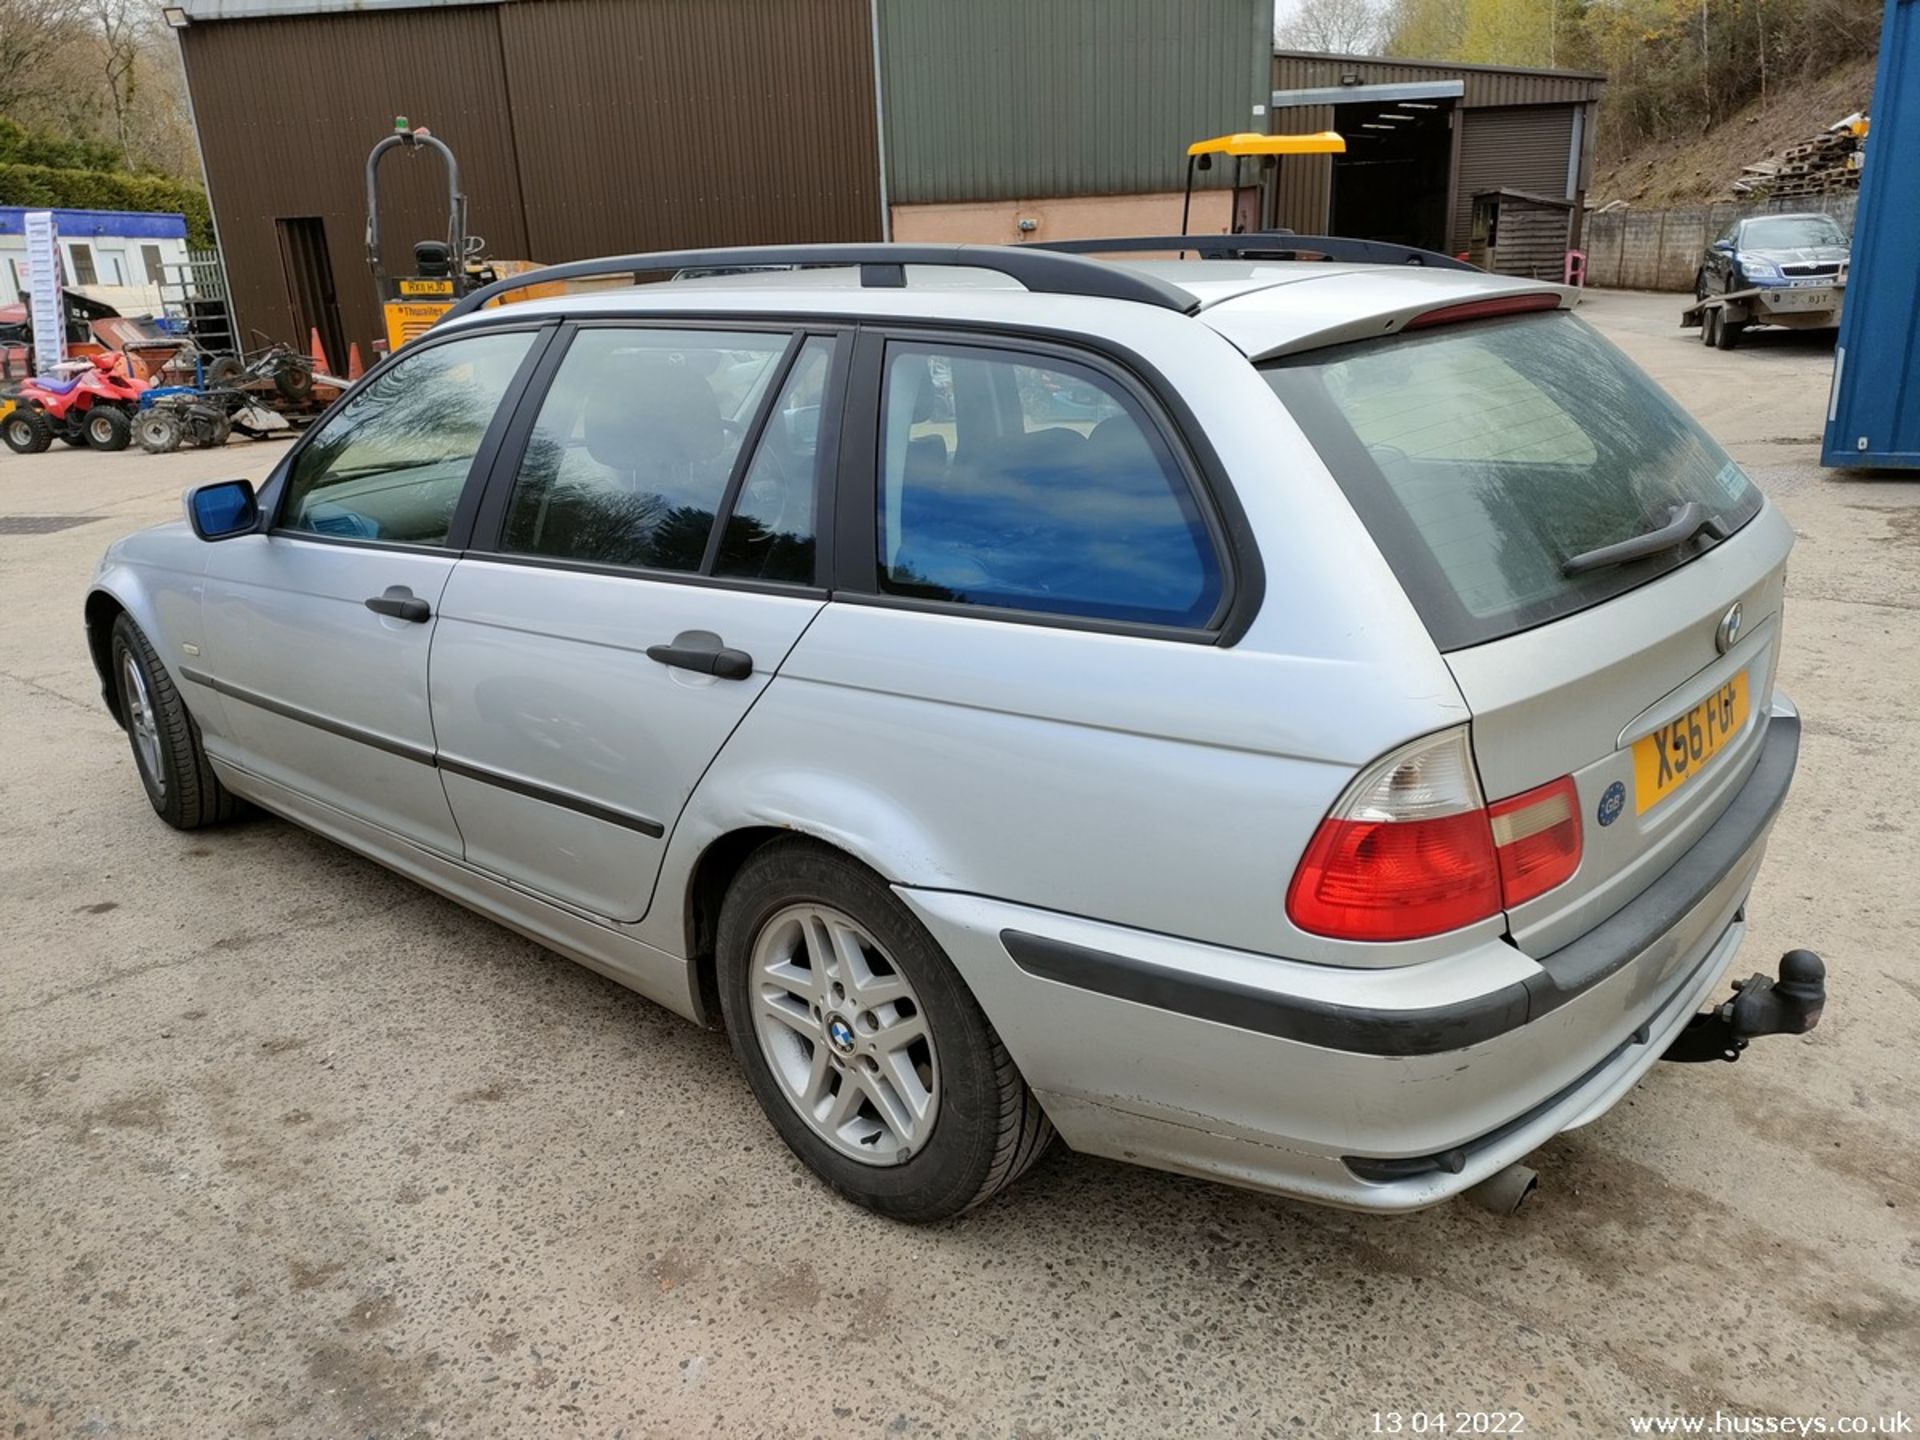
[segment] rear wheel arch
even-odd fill
[[[897,882],[862,855],[828,837],[794,825],[750,824],[730,829],[708,842],[692,865],[684,890],[683,913],[684,951],[694,971],[696,997],[700,1005],[702,1024],[718,1024],[719,1014],[716,960],[719,919],[728,891],[750,857],[769,844],[783,839],[804,840],[858,864],[888,886]]]
[[[702,849],[691,870],[685,890],[683,908],[685,953],[694,969],[695,991],[703,1024],[713,1025],[719,1022],[716,945],[719,917],[727,891],[741,868],[755,851],[776,838],[797,832],[772,826],[751,826],[723,833]]]

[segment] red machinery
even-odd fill
[[[128,375],[124,356],[110,351],[63,367],[73,373],[63,376],[37,376],[22,383],[10,398],[17,403],[0,421],[0,440],[17,453],[29,454],[43,452],[56,437],[73,446],[90,445],[105,452],[126,449],[141,396],[151,383]]]

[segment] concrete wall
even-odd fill
[[[1148,194],[904,205],[892,206],[892,239],[902,242],[976,243],[1011,244],[1018,242],[1178,234],[1181,230],[1182,192]],[[1232,198],[1228,191],[1195,191],[1190,228],[1193,233],[1223,233],[1230,227]],[[1018,227],[1022,218],[1038,222],[1036,228],[1025,233]]]
[[[1723,202],[1658,210],[1623,209],[1589,214],[1584,245],[1588,258],[1588,284],[1604,287],[1691,292],[1705,249],[1733,220],[1752,214],[1827,212],[1850,231],[1858,193],[1850,191],[1822,197],[1800,197],[1789,200]]]

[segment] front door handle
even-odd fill
[[[753,674],[753,659],[746,652],[726,647],[720,636],[712,632],[695,630],[679,633],[670,644],[655,644],[645,651],[650,659],[667,666],[686,669],[728,680],[745,680]]]
[[[389,586],[381,595],[367,598],[364,603],[373,612],[415,623],[424,623],[431,617],[432,611],[426,600],[416,597],[406,585]]]

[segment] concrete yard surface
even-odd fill
[[[1912,781],[1920,748],[1920,480],[1825,473],[1816,465],[1832,339],[1757,332],[1724,354],[1677,328],[1680,297],[1599,292],[1581,308],[1701,417],[1795,526],[1781,682],[1806,715],[1801,767],[1756,888],[1739,974],[1806,944],[1828,959],[1832,1000],[1817,1032],[1758,1042],[1737,1065],[1659,1066],[1614,1113],[1540,1151],[1541,1191],[1510,1221],[1458,1204],[1395,1220],[1346,1214],[1058,1152],[1002,1199],[937,1229],[904,1229],[839,1202],[783,1149],[738,1075],[726,1042],[339,848],[271,818],[181,835],[152,815],[87,657],[79,607],[98,552],[114,536],[178,514],[181,489],[204,478],[265,474],[283,446],[237,442],[220,453],[0,455],[0,516],[76,517],[70,529],[0,536],[0,1432],[0,1436],[1351,1436],[1414,1431],[1413,1415],[1519,1411],[1526,1436],[1625,1436],[1639,1414],[1844,1417],[1920,1412],[1920,884],[1920,822]]]

